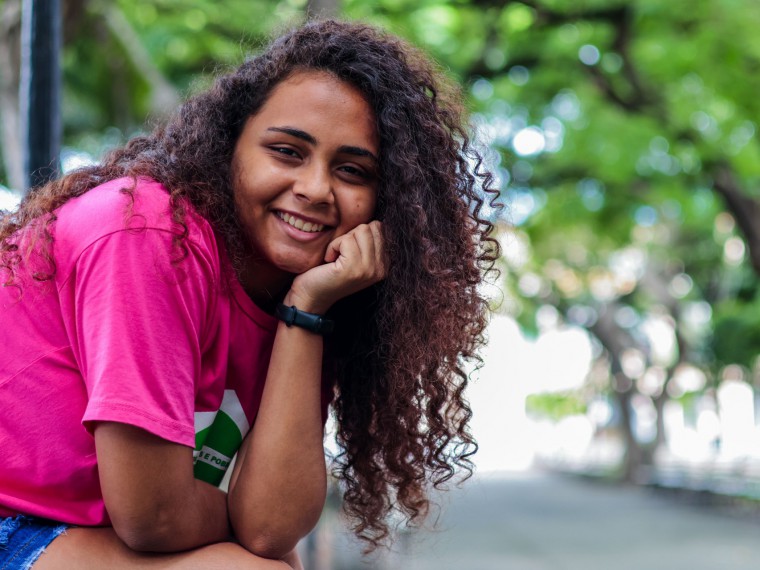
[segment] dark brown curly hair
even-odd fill
[[[9,284],[23,254],[9,238],[20,228],[40,218],[39,238],[49,244],[57,206],[103,182],[121,176],[147,176],[163,183],[170,190],[174,221],[185,231],[176,237],[180,244],[187,231],[184,221],[186,202],[209,221],[225,242],[234,265],[243,261],[246,245],[235,208],[231,182],[231,157],[246,119],[258,111],[278,83],[299,70],[324,70],[361,90],[375,114],[380,141],[380,178],[376,218],[382,221],[389,264],[386,280],[337,303],[330,312],[340,326],[325,350],[338,384],[334,404],[341,452],[334,458],[333,471],[344,487],[344,508],[354,521],[354,531],[374,548],[389,536],[388,515],[395,510],[411,523],[420,522],[428,510],[427,486],[440,487],[459,471],[468,477],[472,472],[471,456],[478,449],[467,426],[472,413],[465,397],[468,361],[478,367],[488,304],[478,288],[486,272],[491,271],[499,251],[481,207],[497,197],[490,174],[481,168],[481,156],[472,148],[460,95],[425,56],[401,40],[363,24],[323,21],[304,25],[276,39],[266,50],[185,103],[166,125],[108,154],[100,165],[77,170],[30,193],[16,213],[6,215],[0,226],[0,269],[6,269]]]

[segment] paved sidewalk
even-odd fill
[[[348,562],[345,552],[335,560],[334,569],[371,568],[421,570],[695,570],[746,570],[760,568],[760,522],[749,518],[736,518],[712,509],[683,503],[649,489],[614,485],[562,476],[529,474],[499,478],[483,478],[467,483],[465,488],[451,493],[440,521],[440,531],[417,537],[400,552],[388,558],[367,563]]]

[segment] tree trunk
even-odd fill
[[[633,413],[631,405],[631,399],[636,390],[632,380],[628,379],[623,372],[621,361],[621,356],[627,348],[639,346],[630,333],[615,323],[614,316],[616,305],[612,303],[600,310],[597,322],[588,329],[597,338],[606,350],[610,360],[612,378],[615,397],[619,405],[621,416],[621,426],[625,448],[625,452],[622,468],[622,478],[627,481],[633,482],[644,458],[643,450],[633,434]]]
[[[637,475],[644,458],[643,450],[634,436],[632,427],[633,425],[633,417],[631,403],[631,398],[634,390],[630,389],[623,392],[615,392],[622,418],[621,425],[623,433],[625,448],[621,477],[625,482],[636,482]]]

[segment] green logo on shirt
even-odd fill
[[[243,438],[250,428],[249,424],[239,400],[234,390],[225,390],[220,409],[216,412],[195,412],[196,445],[194,453],[194,474],[196,478],[215,485],[219,485],[234,455],[242,443]]]

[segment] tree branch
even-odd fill
[[[713,189],[722,197],[727,208],[733,215],[746,240],[751,264],[756,274],[760,275],[760,203],[742,192],[733,170],[727,162],[721,160],[709,171],[713,176]]]
[[[155,65],[136,32],[120,10],[114,5],[103,3],[97,3],[94,8],[101,14],[114,37],[122,46],[126,56],[151,87],[151,108],[154,113],[165,115],[174,110],[180,102],[180,98],[176,90]]]

